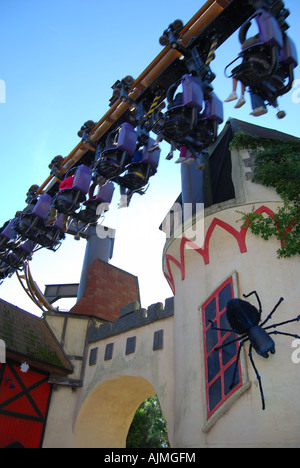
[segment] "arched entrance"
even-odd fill
[[[127,435],[135,413],[142,402],[156,393],[154,388],[146,379],[135,377],[123,376],[104,381],[90,394],[84,402],[77,418],[75,426],[75,448],[125,448]]]

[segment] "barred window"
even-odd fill
[[[214,351],[215,347],[220,346],[235,339],[237,337],[234,333],[216,330],[212,328],[210,321],[214,321],[215,327],[220,328],[231,329],[226,317],[226,306],[228,301],[234,297],[233,277],[231,276],[206,300],[202,307],[203,330],[204,338],[205,379],[207,412],[207,420],[211,417],[214,412],[235,392],[242,386],[242,376],[240,364],[239,364],[234,383],[233,388],[230,387],[232,383],[233,375],[239,344],[239,342],[233,343],[217,351]]]

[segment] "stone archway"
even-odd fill
[[[147,380],[136,377],[123,376],[104,381],[88,396],[82,406],[76,421],[75,428],[75,448],[125,448],[127,435],[135,413],[142,402],[156,393],[155,389]]]

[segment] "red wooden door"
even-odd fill
[[[0,364],[0,448],[4,448],[12,444],[20,445],[26,448],[37,448],[41,447],[44,433],[51,393],[51,385],[48,384],[49,375],[36,369],[31,369],[26,373],[20,372],[20,365],[9,361],[5,364]]]

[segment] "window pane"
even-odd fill
[[[217,346],[218,342],[218,331],[214,329],[211,327],[210,326],[206,333],[206,349],[207,353],[208,353],[213,350],[213,348]],[[218,355],[217,352],[216,354]]]
[[[221,378],[219,377],[211,386],[209,389],[209,407],[211,411],[222,399],[221,384]]]
[[[238,369],[235,377],[234,384],[233,381],[233,376],[235,364],[235,360],[225,372],[224,375],[224,387],[225,395],[226,395],[231,392],[232,388],[234,388],[239,382],[240,378],[239,371],[239,367]],[[231,389],[230,387],[233,382],[233,386]]]
[[[232,288],[230,283],[229,283],[220,291],[219,296],[219,308],[220,312],[226,307],[227,303],[231,298],[232,300]]]
[[[227,319],[226,313],[225,312],[221,315],[220,320],[220,328],[227,329],[227,330],[231,330],[231,327]],[[221,336],[223,336],[228,332],[221,332]]]
[[[217,352],[213,352],[208,356],[207,360],[208,380],[209,383],[220,371],[219,354],[218,352]]]
[[[236,343],[232,343],[222,348],[222,361],[224,367],[236,354],[237,352],[237,345]],[[237,338],[236,337],[234,334],[231,334],[224,340],[223,345],[230,342],[231,341],[232,341]]]
[[[216,316],[216,300],[214,297],[213,299],[205,308],[205,317],[206,327],[210,326],[209,325],[209,320],[215,320]]]

